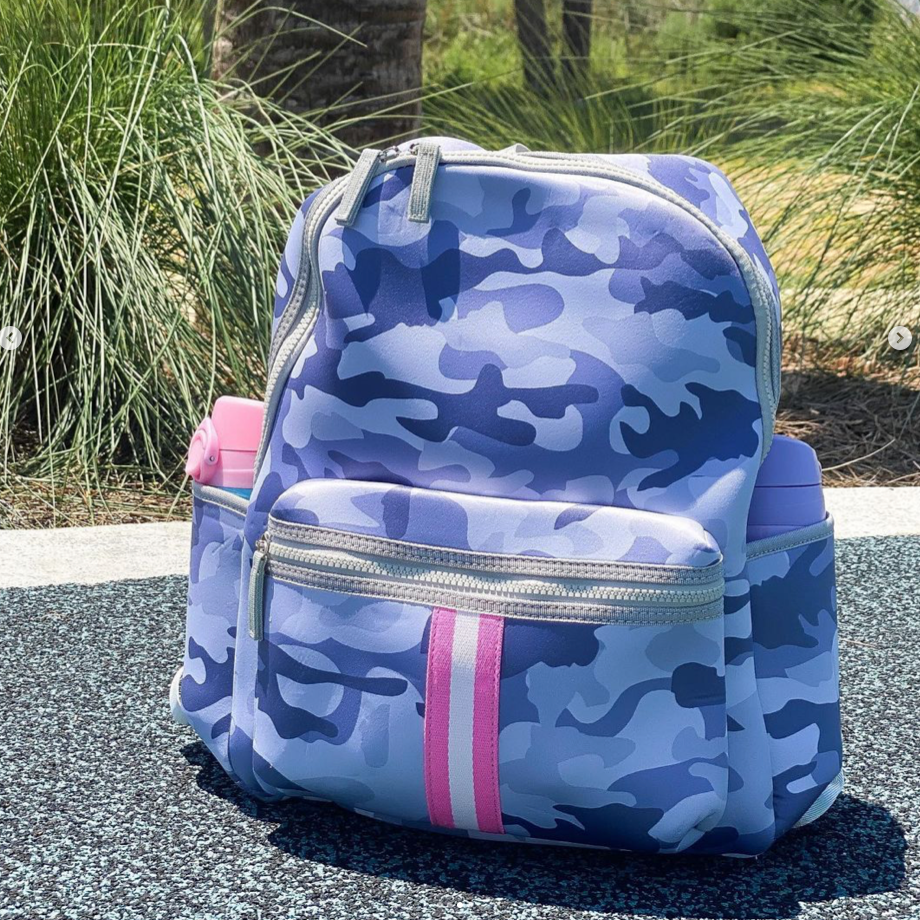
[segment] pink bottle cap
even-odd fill
[[[208,483],[212,480],[219,458],[219,442],[216,429],[210,417],[205,417],[194,433],[189,446],[185,472],[197,482]]]
[[[254,463],[260,440],[265,405],[260,401],[226,396],[217,399],[211,416],[204,419],[193,434],[189,447],[185,472],[197,482],[221,487],[247,489],[253,487]]]
[[[263,401],[231,396],[221,396],[215,403],[211,416],[220,436],[221,449],[256,452],[260,443],[264,414],[264,405]]]

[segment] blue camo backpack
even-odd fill
[[[750,543],[746,526],[758,472],[771,447],[779,389],[780,323],[778,289],[765,251],[732,187],[718,168],[688,156],[537,154],[519,146],[491,153],[463,141],[435,138],[362,154],[351,172],[310,196],[295,217],[278,276],[263,426],[251,495],[196,483],[186,644],[175,707],[233,779],[254,797],[319,799],[399,825],[487,839],[544,842],[644,852],[756,855],[787,831],[823,815],[842,787],[832,529],[830,518]]]

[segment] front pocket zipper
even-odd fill
[[[264,637],[264,584],[266,572],[279,581],[314,589],[434,606],[439,605],[472,612],[548,620],[635,625],[690,622],[720,615],[724,588],[721,563],[697,567],[586,561],[451,550],[307,525],[274,524],[256,544],[249,598],[249,632],[258,641]]]

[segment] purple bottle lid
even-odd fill
[[[773,438],[771,449],[760,468],[755,487],[821,485],[821,467],[815,451],[806,443],[787,436],[777,435]]]
[[[814,450],[803,442],[784,436],[775,436],[771,448],[760,469],[754,488],[748,517],[747,538],[749,542],[798,529],[824,520],[826,516],[821,480],[821,467]]]

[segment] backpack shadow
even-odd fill
[[[482,842],[403,829],[359,816],[327,804],[304,802],[262,803],[237,788],[200,742],[187,745],[182,751],[191,766],[198,768],[196,782],[203,791],[230,802],[251,818],[273,825],[267,842],[292,857],[377,877],[384,886],[387,880],[453,889],[473,896],[600,913],[630,913],[654,917],[700,916],[730,920],[782,920],[799,916],[802,904],[897,891],[905,880],[906,837],[900,825],[886,808],[843,794],[827,814],[812,825],[788,835],[762,856],[753,860],[692,856],[653,857],[579,849]]]

